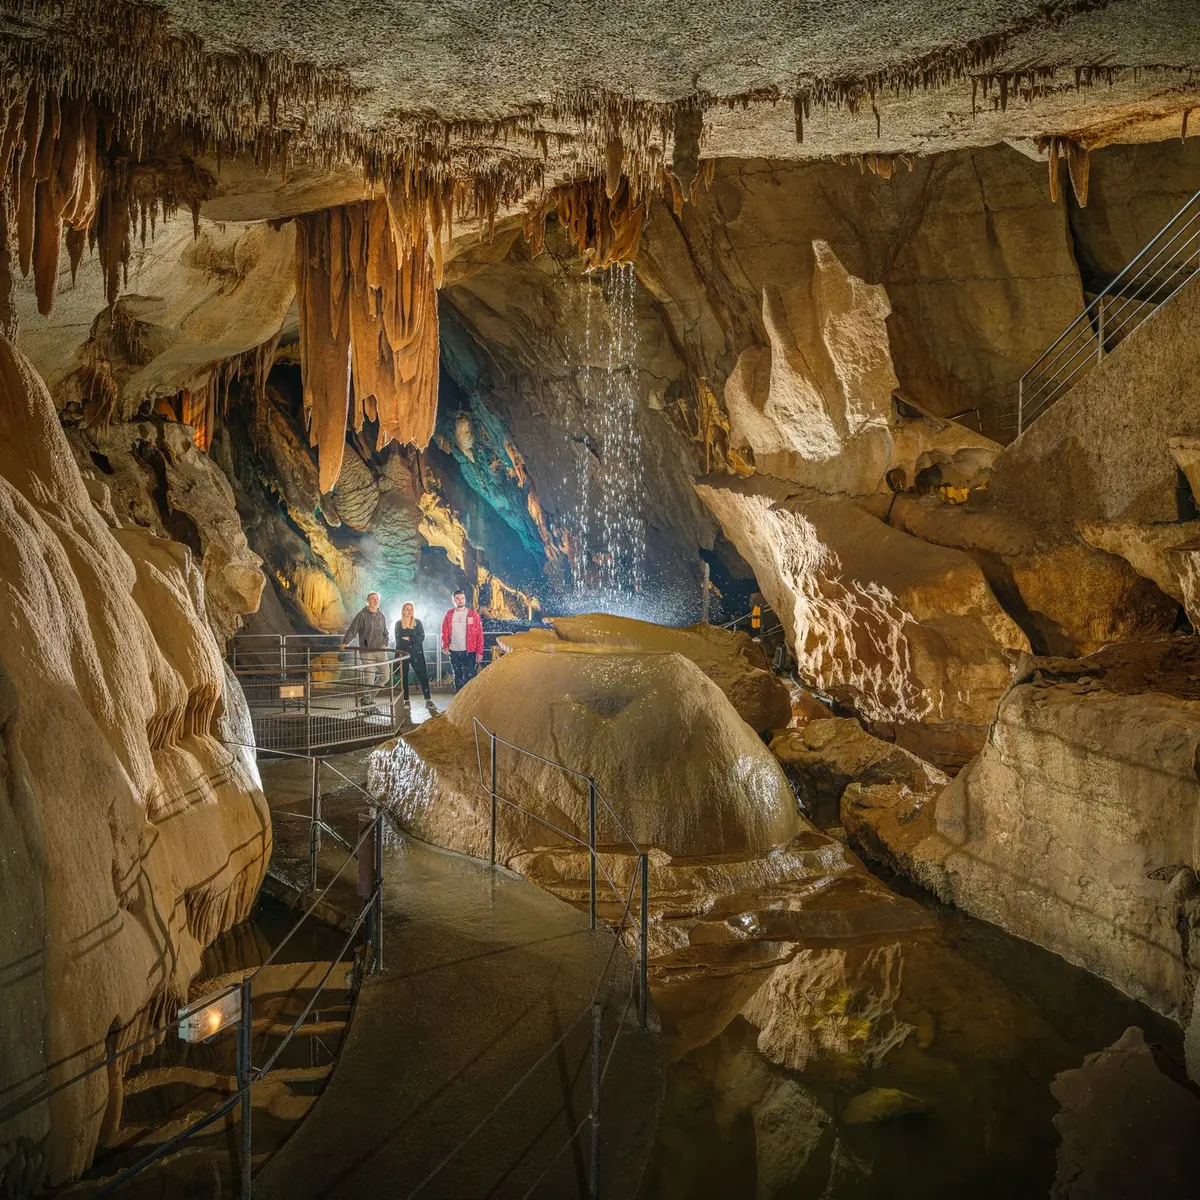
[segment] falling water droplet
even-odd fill
[[[579,560],[575,574],[576,589],[593,593],[601,603],[642,590],[645,550],[641,439],[638,421],[636,279],[633,264],[619,263],[597,274],[605,308],[597,315],[592,305],[593,286],[587,289],[585,305],[584,367],[581,373],[581,390],[590,418],[588,425],[594,439],[594,447],[583,446],[578,520]],[[592,329],[597,320],[604,326],[603,331]]]

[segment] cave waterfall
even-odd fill
[[[636,276],[633,263],[620,263],[589,274],[600,283],[586,288],[583,359],[579,382],[590,417],[591,438],[584,445],[580,470],[580,501],[577,516],[578,551],[574,578],[576,589],[611,601],[642,589],[645,549],[642,485],[642,447],[637,415],[638,389],[635,364],[637,351]],[[597,290],[602,304],[593,300]]]

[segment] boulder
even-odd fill
[[[639,654],[678,653],[689,659],[720,688],[743,720],[759,733],[787,725],[791,714],[788,686],[771,671],[762,647],[744,632],[733,632],[703,622],[684,628],[674,628],[626,617],[594,614],[583,616],[549,618],[547,622],[553,631],[537,630],[500,639],[506,649],[519,649],[532,645],[542,650],[615,652],[628,651]]]
[[[674,856],[764,852],[787,841],[802,828],[794,797],[775,760],[706,674],[681,654],[567,653],[533,649],[500,657],[453,698],[446,711],[372,757],[372,779],[406,829],[425,840],[483,857],[487,853],[489,830],[488,770],[490,733],[562,765],[566,771],[521,754],[502,743],[497,748],[497,791],[532,816],[500,804],[496,851],[501,862],[531,848],[563,845],[588,836],[588,777],[594,778],[601,797],[597,839],[604,845],[657,847]]]
[[[1200,786],[1195,767],[1200,747],[1200,642],[1189,637],[1109,647],[1083,660],[1029,659],[1001,704],[987,745],[932,804],[923,803],[916,812],[846,789],[842,816],[858,847],[928,886],[943,899],[1063,956],[1180,1023],[1188,1022],[1196,983],[1189,949],[1200,932]]]
[[[248,721],[240,691],[223,666],[220,649],[203,616],[203,579],[188,547],[141,529],[110,528],[90,499],[46,389],[25,357],[0,338],[0,727],[0,903],[7,918],[0,933],[0,962],[23,964],[21,971],[0,975],[0,1056],[6,1082],[63,1081],[104,1055],[107,1037],[126,1047],[161,1024],[186,997],[206,944],[248,914],[271,852],[270,820],[252,753],[223,746],[220,739],[247,740]],[[0,1189],[26,1194],[71,1179],[88,1164],[102,1128],[113,1129],[120,1105],[119,1077],[99,1071],[0,1127]]]
[[[946,472],[945,482],[974,486],[987,471],[1001,447],[983,436],[953,422],[934,417],[897,394],[898,382],[891,358],[887,322],[892,310],[884,286],[869,284],[849,273],[827,242],[815,239],[801,261],[801,279],[785,289],[769,286],[763,289],[762,317],[770,345],[750,347],[739,356],[723,393],[730,423],[729,445],[762,473],[832,494],[865,495],[880,491],[889,477],[902,488],[913,487],[924,471]]]
[[[810,692],[802,687],[793,687],[790,694],[792,716],[788,728],[798,729],[815,720],[829,718],[834,715],[830,708]]]
[[[1034,506],[1014,510],[985,493],[973,493],[965,505],[944,504],[932,497],[897,495],[884,511],[889,523],[919,539],[966,552],[980,565],[994,593],[1027,636],[1036,653],[1073,656],[1090,653],[1109,643],[1168,634],[1174,626],[1181,597],[1179,586],[1163,586],[1175,573],[1165,559],[1165,547],[1177,545],[1189,535],[1172,526],[1155,527],[1084,524],[1078,529],[1050,529],[1038,524]]]
[[[949,781],[942,771],[901,747],[883,741],[865,732],[856,720],[842,718],[816,719],[802,728],[782,731],[772,739],[769,749],[778,758],[810,818],[823,827],[839,823],[839,805],[848,786],[853,783],[870,788],[886,786],[910,796],[936,795]]]
[[[829,499],[759,477],[749,480],[707,479],[696,488],[753,569],[767,599],[783,625],[801,680],[845,705],[913,751],[942,765],[960,765],[982,746],[998,701],[1008,684],[1016,652],[1029,648],[1026,636],[998,604],[980,567],[964,552],[928,544],[899,532],[847,499]]]

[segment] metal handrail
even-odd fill
[[[637,878],[641,888],[640,922],[633,923],[638,933],[639,1029],[646,1030],[648,1006],[648,855],[629,834],[617,813],[599,791],[593,777],[519,746],[491,732],[477,717],[472,717],[480,786],[491,798],[490,817],[489,860],[492,867],[496,867],[497,817],[499,803],[504,803],[587,850],[589,855],[589,917],[591,930],[597,928],[597,893],[598,871],[602,874],[620,904],[622,893],[599,857],[596,838],[598,804],[603,804],[634,851],[638,864]],[[588,837],[587,841],[501,794],[498,788],[498,763],[496,751],[500,744],[588,784]],[[490,780],[485,782],[479,740],[481,731],[489,741]],[[619,941],[630,906],[627,903],[616,933]]]
[[[1196,193],[1056,338],[1019,379],[1016,412],[1017,437],[1123,339],[1134,332],[1200,272],[1200,192]]]
[[[496,803],[505,803],[589,850],[591,869],[590,929],[596,929],[596,866],[599,861],[595,839],[597,802],[601,801],[624,831],[618,815],[596,790],[594,778],[492,734],[477,717],[473,719],[481,784],[491,797],[491,866],[496,866]],[[639,1031],[647,1031],[647,1004],[648,856],[629,838],[638,855],[639,869],[630,880],[629,888],[623,895],[601,863],[607,882],[623,905],[610,949],[590,999],[548,1048],[531,1064],[496,1103],[408,1194],[407,1200],[419,1195],[470,1143],[565,1042],[590,1012],[591,1018],[591,1092],[589,1108],[525,1193],[527,1200],[584,1128],[590,1128],[588,1188],[589,1200],[600,1200],[600,1140],[601,1086],[611,1064],[633,997],[634,975],[608,1051],[604,1056],[602,1021],[605,1002],[600,999],[640,883],[641,910],[637,980],[639,984]],[[497,763],[495,749],[500,744],[589,784],[589,842],[584,840],[498,793],[496,775]],[[484,783],[479,748],[479,731],[486,733],[490,744],[491,787]]]
[[[342,961],[364,921],[368,923],[367,941],[371,948],[370,972],[382,968],[382,849],[386,811],[374,801],[376,813],[327,885],[305,910],[265,960],[236,983],[232,983],[207,998],[210,1004],[240,991],[241,999],[238,1023],[237,1092],[211,1112],[196,1120],[129,1167],[101,1183],[92,1194],[97,1197],[108,1195],[217,1120],[242,1105],[239,1189],[242,1200],[251,1198],[251,1086],[272,1070],[281,1053],[307,1018],[337,964]],[[319,902],[369,841],[372,860],[372,888],[359,912],[346,939],[315,988],[308,1004],[292,1024],[266,1062],[255,1069],[252,1063],[253,981],[273,962],[280,951],[313,914]],[[180,1027],[178,1014],[172,1020],[64,1080],[30,1098],[0,1110],[0,1124],[8,1122],[151,1042]],[[241,747],[245,743],[224,743]]]
[[[336,635],[290,635],[279,639],[277,663],[274,652],[238,662],[238,636],[230,641],[230,668],[243,686],[260,755],[300,749],[309,756],[357,745],[372,744],[396,736],[406,720],[397,703],[399,688],[396,668],[409,658],[405,652],[387,648],[370,652],[373,661],[361,661],[362,648],[341,649]]]

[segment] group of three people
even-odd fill
[[[460,589],[453,593],[453,604],[443,618],[441,632],[442,649],[449,652],[453,670],[456,691],[472,678],[483,660],[484,644],[482,621],[478,612],[466,604],[465,592]],[[356,638],[364,663],[377,664],[374,670],[365,672],[368,704],[373,702],[376,689],[386,683],[388,676],[388,619],[381,609],[379,593],[373,592],[367,596],[366,606],[355,615],[342,639],[341,648],[345,651]],[[394,650],[407,656],[401,666],[404,702],[409,702],[409,671],[416,677],[426,701],[431,699],[428,669],[424,653],[425,631],[412,603],[405,603],[394,630]]]

